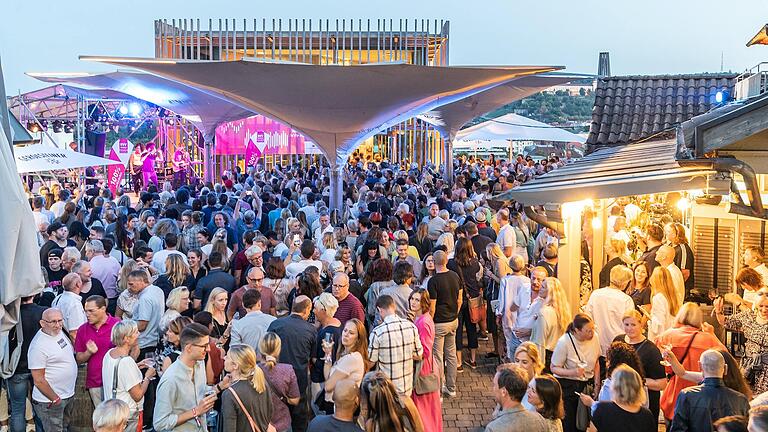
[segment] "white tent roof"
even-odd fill
[[[460,131],[457,135],[457,139],[466,141],[479,140],[495,140],[500,139],[538,141],[585,142],[585,138],[562,129],[515,114],[511,113],[481,123]]]
[[[121,162],[77,152],[67,149],[63,149],[41,144],[22,147],[16,147],[14,151],[17,173],[25,173],[78,168],[93,166],[102,166],[106,165],[123,164]]]
[[[485,67],[438,67],[397,64],[346,66],[323,66],[302,64],[265,63],[245,60],[235,61],[198,61],[89,57],[80,57],[86,60],[100,61],[116,65],[135,68],[193,87],[289,125],[315,142],[333,165],[342,163],[361,142],[380,131],[409,118],[508,82],[518,77],[551,71],[559,68],[548,66]]]
[[[531,95],[553,86],[571,81],[575,77],[564,75],[536,75],[520,77],[507,83],[442,106],[418,117],[436,126],[447,138],[456,133],[469,121],[504,105]]]
[[[44,82],[60,83],[64,82],[82,85],[97,89],[105,89],[114,90],[151,103],[180,115],[194,124],[203,134],[207,140],[212,140],[217,126],[223,123],[244,118],[256,114],[252,111],[244,109],[233,103],[199,90],[193,87],[154,75],[132,71],[118,71],[104,74],[27,74]]]

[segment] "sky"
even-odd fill
[[[378,1],[327,0],[321,1],[150,0],[98,1],[91,0],[35,1],[7,0],[4,23],[0,28],[0,54],[8,96],[44,87],[44,83],[25,76],[24,72],[98,72],[115,70],[112,66],[80,61],[78,55],[100,55],[153,57],[153,19],[194,18],[276,18],[433,19],[450,21],[450,65],[560,65],[575,73],[596,73],[599,51],[610,51],[612,75],[717,72],[721,70],[721,55],[725,71],[742,72],[768,59],[768,46],[746,47],[746,43],[768,20],[768,0],[742,0],[737,4],[711,0],[583,0],[578,2],[561,0],[520,1],[512,0],[438,1],[400,0]]]

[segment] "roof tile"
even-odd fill
[[[588,141],[589,145],[620,144],[643,139],[673,127],[682,122],[712,109],[715,104],[713,94],[720,89],[725,89],[733,95],[736,74],[724,73],[702,74],[645,76],[624,76],[606,77],[599,80],[597,85]]]

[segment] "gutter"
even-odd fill
[[[746,163],[735,158],[730,158],[718,157],[715,158],[680,159],[676,162],[682,166],[712,169],[718,171],[727,171],[737,173],[743,177],[747,190],[747,196],[749,200],[749,206],[744,204],[739,196],[739,202],[731,204],[729,212],[762,219],[768,219],[768,211],[763,206],[762,200],[756,174],[753,168]],[[700,131],[696,129],[696,135],[700,137]],[[732,191],[739,195],[737,191],[732,187]]]

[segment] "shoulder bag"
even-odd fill
[[[576,416],[576,426],[578,430],[587,430],[591,420],[591,408],[585,405],[579,400],[578,402]],[[570,333],[568,333],[568,336],[576,354],[580,362],[584,362],[581,357]],[[584,389],[584,393],[591,395],[594,391],[594,385],[588,381]]]
[[[439,391],[440,386],[438,374],[436,372],[433,364],[432,372],[428,374],[422,375],[420,372],[424,361],[415,363],[415,369],[414,392],[418,395],[423,395]]]

